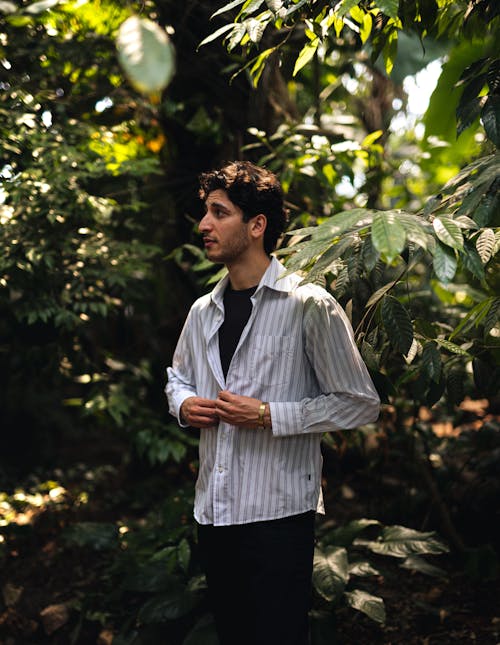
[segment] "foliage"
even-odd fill
[[[341,602],[365,614],[375,621],[381,623],[385,622],[385,611],[383,599],[363,589],[352,586],[352,580],[361,580],[368,576],[380,576],[380,572],[370,561],[359,558],[363,551],[403,559],[401,567],[433,575],[443,575],[443,571],[425,562],[420,556],[427,554],[441,554],[447,551],[447,547],[435,537],[433,533],[425,533],[399,526],[383,526],[376,520],[361,519],[351,522],[345,526],[323,532],[315,553],[313,580],[314,589],[320,601],[316,607],[316,620],[324,619],[324,612],[329,611]],[[368,540],[361,535],[375,532]]]

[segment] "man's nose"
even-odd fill
[[[198,228],[200,232],[204,232],[210,230],[211,226],[211,221],[208,213],[206,213],[201,219],[198,224]]]

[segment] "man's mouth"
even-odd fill
[[[211,246],[216,242],[215,239],[206,237],[202,239],[205,247]]]

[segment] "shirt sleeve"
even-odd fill
[[[355,344],[353,331],[346,314],[333,297],[326,293],[323,297],[310,298],[305,306],[303,323],[305,350],[319,386],[321,394],[313,398],[306,398],[297,402],[270,402],[270,409],[273,435],[279,436],[309,433],[320,433],[352,428],[377,420],[379,412],[380,400],[366,367]]]
[[[191,396],[197,396],[195,385],[194,371],[193,367],[191,345],[191,324],[192,326],[191,314],[189,314],[186,320],[175,350],[171,367],[167,367],[167,375],[168,379],[165,389],[168,401],[170,414],[177,418],[178,423],[182,427],[189,427],[180,417],[180,409],[182,404],[185,399]]]

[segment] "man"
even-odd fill
[[[189,313],[168,372],[167,394],[171,412],[182,426],[201,428],[194,514],[198,524],[199,547],[221,645],[305,645],[308,641],[308,622],[314,542],[314,513],[322,512],[320,439],[323,433],[353,427],[376,420],[380,401],[355,344],[349,321],[333,297],[317,285],[302,285],[298,274],[286,275],[281,263],[270,256],[286,223],[282,187],[274,174],[248,162],[233,162],[218,170],[201,175],[200,195],[207,209],[199,225],[208,259],[226,265],[227,273],[211,293],[196,300]]]

